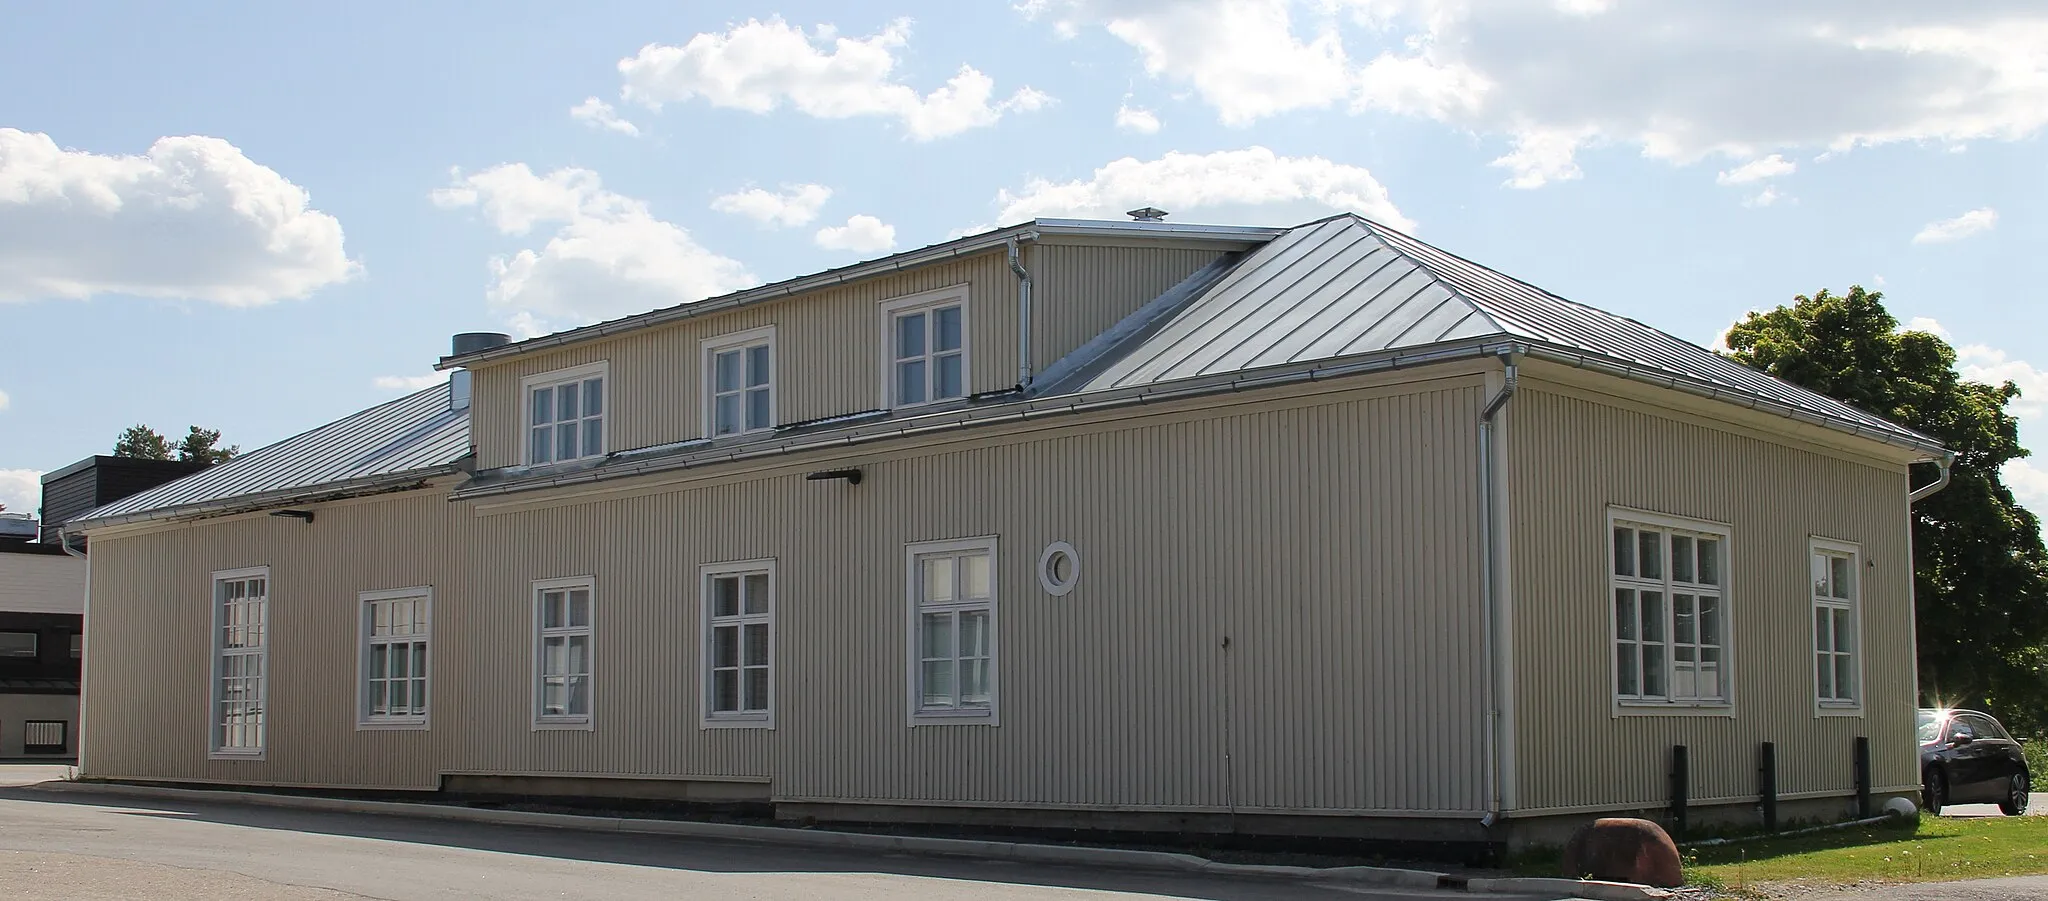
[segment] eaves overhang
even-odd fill
[[[452,493],[451,500],[478,499],[782,456],[812,450],[863,445],[997,425],[1206,397],[1503,355],[1521,355],[1598,372],[1820,426],[1844,434],[1914,451],[1930,462],[1953,456],[1938,441],[1906,431],[1879,431],[1853,421],[1827,416],[1746,392],[1656,370],[1626,361],[1539,342],[1493,336],[1131,387],[1001,401],[903,417],[880,411],[847,417],[843,426],[735,442],[685,441],[664,452],[624,451],[597,465],[539,469],[500,475],[482,473]]]
[[[1178,241],[1210,241],[1234,245],[1263,243],[1285,232],[1285,228],[1058,219],[1037,219],[1026,223],[695,302],[678,305],[469,353],[439,358],[434,368],[445,370],[592,341],[671,322],[687,320],[881,275],[988,252],[1006,246],[1011,240],[1034,241],[1040,236],[1147,238]]]
[[[458,464],[259,493],[185,505],[148,510],[134,513],[69,521],[62,526],[67,533],[89,535],[93,532],[119,526],[163,522],[180,522],[214,518],[311,503],[317,503],[412,490],[424,487],[434,479],[463,471]]]

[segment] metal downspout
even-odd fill
[[[1032,317],[1032,281],[1029,272],[1020,262],[1019,237],[1011,237],[1007,242],[1007,254],[1008,266],[1018,279],[1018,388],[1029,389],[1033,382],[1032,346],[1031,341]]]
[[[1484,655],[1487,663],[1485,726],[1487,749],[1485,776],[1488,810],[1480,823],[1489,829],[1502,819],[1505,748],[1512,737],[1507,734],[1505,710],[1509,700],[1501,651],[1507,642],[1500,632],[1501,621],[1499,592],[1496,575],[1496,537],[1500,530],[1496,522],[1501,479],[1495,477],[1496,458],[1495,417],[1515,395],[1518,387],[1518,355],[1510,352],[1499,355],[1504,367],[1502,386],[1483,409],[1480,419],[1481,495],[1482,610]]]
[[[1908,499],[1909,506],[1946,488],[1951,480],[1952,468],[1955,457],[1954,452],[1948,452],[1942,457],[1932,461],[1938,466],[1939,474],[1936,481],[1919,489],[1909,492]]]
[[[92,571],[90,556],[72,546],[67,527],[60,527],[58,535],[60,547],[68,554],[85,560],[86,569],[80,628],[81,636],[89,636],[91,587]],[[79,685],[79,711],[75,743],[75,771],[81,775],[86,772],[84,712],[86,669],[82,664]],[[88,659],[89,648],[85,646],[90,637],[81,637],[81,663]]]

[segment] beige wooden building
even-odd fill
[[[1785,815],[1840,816],[1854,795],[1853,742],[1868,737],[1878,798],[1917,792],[1908,467],[1950,459],[1933,440],[1743,367],[1644,325],[1562,299],[1348,214],[1284,230],[1046,219],[757,289],[520,342],[460,335],[450,380],[94,512],[72,527],[91,536],[83,769],[90,777],[187,783],[664,798],[770,804],[778,817],[1531,842],[1587,814],[1667,809],[1673,745],[1688,748],[1693,818],[1754,816],[1759,745],[1773,742]]]

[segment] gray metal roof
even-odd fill
[[[450,410],[450,385],[443,383],[307,431],[74,518],[68,526],[86,527],[231,510],[332,495],[351,489],[368,489],[450,471],[469,451],[469,409]]]
[[[1865,432],[1913,443],[1939,446],[1932,439],[1825,396],[1775,378],[1642,323],[1573,302],[1355,215],[1343,215],[1297,227],[1246,255],[1236,267],[1182,307],[1168,322],[1103,355],[1115,359],[1075,389],[1083,393],[1476,338],[1497,337],[1519,340],[1696,383],[1726,393],[1754,398]]]

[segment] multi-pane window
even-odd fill
[[[527,464],[540,464],[600,456],[605,453],[605,364],[588,366],[524,379],[527,407]]]
[[[707,432],[712,438],[768,429],[774,426],[773,368],[774,334],[772,326],[707,341],[705,347],[708,392],[707,405]]]
[[[70,656],[74,659],[81,659],[83,650],[84,638],[83,633],[72,633],[69,639],[70,649]]]
[[[913,613],[912,705],[914,717],[987,717],[993,715],[996,677],[995,590],[993,574],[995,547],[991,539],[912,546],[910,584]]]
[[[889,336],[891,359],[889,397],[891,406],[909,406],[965,396],[967,378],[964,339],[964,304],[957,299],[932,304],[892,309]]]
[[[1613,521],[1610,584],[1614,645],[1614,694],[1624,703],[1724,704],[1729,696],[1726,638],[1725,567],[1726,532],[1710,531],[1706,524],[1651,523],[1618,518]]]
[[[542,725],[588,726],[591,714],[592,642],[592,583],[587,579],[545,581],[535,584],[536,668],[536,724]]]
[[[705,724],[709,725],[766,725],[771,722],[772,698],[772,665],[773,563],[768,561],[712,565],[704,568],[705,676]]]
[[[1859,590],[1858,552],[1852,545],[1815,541],[1812,551],[1812,595],[1813,599],[1816,696],[1822,706],[1855,706],[1859,698],[1858,685],[1856,614]]]
[[[428,711],[430,625],[431,603],[427,589],[411,589],[362,594],[362,634],[363,675],[361,697],[361,722],[368,724],[395,724],[424,725]]]
[[[258,755],[265,748],[268,569],[257,568],[216,574],[213,583],[215,677],[211,747],[216,755]]]

